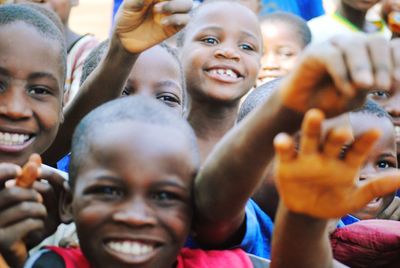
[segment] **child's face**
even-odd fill
[[[367,11],[377,3],[381,0],[342,0],[342,3],[346,4],[346,5],[351,7],[356,10],[363,11]]]
[[[374,146],[360,171],[360,183],[364,183],[383,172],[386,171],[397,168],[396,145],[393,125],[389,119],[383,117],[379,118],[374,115],[359,113],[351,113],[350,118],[354,136],[358,136],[360,135],[369,129],[374,128],[381,129],[382,135]],[[383,197],[376,198],[360,211],[353,215],[361,219],[367,219],[376,218],[378,214],[384,210],[391,202],[393,199],[395,194],[393,194]]]
[[[257,86],[290,73],[288,72],[293,68],[298,56],[303,49],[303,45],[297,36],[297,34],[291,30],[287,24],[276,22],[265,22],[261,24],[264,47],[264,53],[261,60],[262,67],[258,75]]]
[[[215,2],[210,4],[206,4],[198,11],[186,30],[186,34],[182,51],[182,60],[187,81],[187,87],[190,94],[193,99],[222,102],[227,103],[238,102],[242,96],[246,94],[251,87],[255,85],[256,80],[260,65],[261,51],[261,34],[257,18],[252,12],[238,3]]]
[[[69,18],[70,12],[72,7],[78,5],[79,1],[80,0],[15,0],[16,3],[24,3],[29,2],[34,3],[41,4],[46,7],[55,12],[59,17],[63,24],[67,24]]]
[[[125,95],[137,94],[146,95],[153,97],[161,101],[170,107],[179,114],[182,114],[184,105],[183,100],[182,75],[177,60],[163,48],[159,46],[156,46],[140,54],[130,73],[122,94]]]
[[[62,85],[64,77],[61,59],[60,46],[57,42],[44,37],[36,31],[33,27],[21,22],[0,26],[0,162],[12,162],[20,165],[24,164],[32,153],[42,153],[47,149],[55,138],[62,115]]]
[[[189,233],[192,213],[191,193],[192,181],[196,168],[188,138],[173,128],[127,121],[111,124],[96,132],[92,137],[88,154],[77,172],[76,184],[73,192],[72,209],[82,250],[94,267],[172,267],[178,253]]]

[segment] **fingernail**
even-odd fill
[[[156,4],[155,4],[153,8],[153,11],[157,13],[162,13],[162,11],[163,3],[161,2]]]
[[[43,198],[41,194],[38,194],[37,197],[37,202],[42,203],[43,203]]]
[[[160,23],[164,25],[168,24],[168,18],[165,17],[161,19],[160,22]]]

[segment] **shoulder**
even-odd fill
[[[24,268],[42,268],[46,267],[61,268],[65,268],[65,264],[61,256],[56,253],[53,251],[44,248],[38,251],[30,257],[29,258],[26,263],[25,262]]]

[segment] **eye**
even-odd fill
[[[129,96],[131,93],[131,89],[127,87],[124,87],[124,88],[121,94],[123,96]]]
[[[173,106],[180,105],[181,103],[180,99],[176,96],[171,94],[163,94],[158,96],[157,95],[157,99],[166,104],[169,106]]]
[[[394,164],[389,161],[385,160],[381,160],[377,162],[377,167],[381,169],[394,168],[395,168],[395,164]]]
[[[2,81],[0,81],[0,92],[2,92],[6,90],[7,86],[6,82]]]
[[[180,199],[178,195],[178,194],[168,191],[158,191],[160,192],[155,192],[151,194],[151,199],[152,199],[157,202],[162,203],[167,203],[176,201]]]
[[[239,45],[240,48],[244,50],[253,51],[255,50],[253,46],[249,44],[245,44],[247,43]]]
[[[218,39],[217,39],[214,37],[207,37],[200,40],[203,41],[201,42],[211,45],[215,45],[219,43]]]
[[[390,98],[390,93],[386,91],[382,90],[378,90],[374,91],[370,93],[369,94],[370,97],[375,100],[385,100],[389,98]]]
[[[32,86],[28,88],[27,93],[33,95],[51,95],[51,90],[46,87],[40,86]]]
[[[104,197],[113,198],[117,197],[121,197],[124,195],[124,191],[121,188],[113,186],[97,186],[90,188],[84,192],[86,193],[84,194],[89,194]]]

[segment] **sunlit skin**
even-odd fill
[[[284,22],[276,22],[264,21],[261,25],[264,46],[263,55],[261,61],[262,66],[258,76],[257,86],[282,76],[288,74],[293,67],[299,54],[303,50],[304,46],[299,38],[297,33],[293,32],[289,25]]]
[[[59,124],[62,120],[63,70],[60,63],[61,59],[61,49],[57,41],[46,38],[29,25],[19,22],[0,27],[0,42],[0,132],[4,133],[29,135],[28,139],[21,144],[13,146],[13,145],[0,144],[0,162],[8,162],[23,165],[32,153],[41,153],[50,146],[57,132]],[[28,50],[26,46],[26,39],[31,43]]]
[[[188,91],[194,100],[192,101],[205,101],[231,103],[237,103],[244,94],[253,86],[259,70],[262,47],[261,46],[261,35],[256,16],[248,9],[243,8],[241,4],[221,2],[216,2],[211,4],[207,4],[198,11],[186,30],[186,34],[181,56],[186,75]],[[227,75],[215,73],[219,69],[231,70],[236,75]],[[220,12],[222,8],[225,12]]]
[[[184,104],[182,82],[183,79],[178,62],[166,49],[159,46],[155,46],[140,54],[140,55],[133,66],[123,90],[122,95],[129,95],[136,94],[145,95],[156,98],[170,107],[179,114],[183,114]]]
[[[190,147],[189,139],[179,131],[165,126],[158,126],[142,123],[125,121],[109,125],[100,131],[96,131],[90,142],[90,151],[85,160],[79,168],[71,206],[78,233],[82,250],[94,267],[172,267],[181,248],[189,232],[192,214],[191,191],[193,177],[197,168]],[[146,249],[146,253],[137,254],[122,252],[114,244],[123,242],[135,243],[140,247]]]

